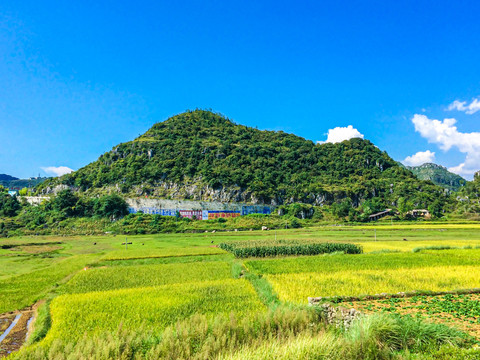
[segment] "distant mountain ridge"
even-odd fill
[[[426,163],[419,166],[407,166],[406,168],[416,175],[419,179],[424,180],[430,180],[435,184],[446,188],[451,191],[458,191],[462,187],[466,185],[467,181],[460,176],[449,171],[443,166],[437,164],[431,163]]]
[[[18,190],[26,187],[30,188],[34,187],[47,179],[46,177],[39,177],[27,179],[22,179],[12,176],[5,174],[0,174],[0,185],[7,188],[12,189]]]
[[[402,197],[406,197],[417,206],[424,208],[444,195],[443,189],[428,182],[421,181],[369,141],[357,138],[339,143],[316,144],[312,141],[280,131],[264,131],[236,124],[222,115],[203,110],[185,112],[153,125],[146,133],[129,142],[120,144],[104,154],[96,161],[72,173],[45,182],[38,187],[40,192],[49,193],[59,185],[65,185],[93,196],[103,192],[122,192],[125,197],[142,196],[157,198],[281,204],[300,202],[320,205],[347,200],[357,207],[365,199],[378,198],[388,207]]]
[[[18,180],[18,178],[5,174],[0,174],[0,181],[5,181]]]

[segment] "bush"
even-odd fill
[[[300,228],[301,226],[300,222],[295,218],[293,218],[290,222],[290,227],[293,228]]]

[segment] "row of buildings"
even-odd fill
[[[209,220],[221,218],[231,218],[253,214],[263,214],[267,215],[272,213],[272,207],[263,205],[227,204],[230,206],[225,206],[230,208],[219,209],[218,206],[209,206],[208,203],[196,202],[182,202],[173,207],[172,204],[164,204],[165,201],[159,201],[157,206],[135,206],[129,201],[129,212],[134,213],[155,214],[163,216],[178,216],[176,215],[194,220]]]

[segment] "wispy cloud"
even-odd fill
[[[453,118],[448,118],[441,121],[434,119],[429,119],[426,115],[415,114],[412,121],[417,132],[431,143],[437,144],[442,150],[447,151],[452,148],[456,148],[466,155],[464,162],[448,170],[452,171],[460,175],[471,177],[474,173],[480,169],[480,132],[475,132],[467,133],[459,132],[455,125],[457,121]]]
[[[422,152],[421,151],[414,154],[405,158],[402,162],[404,164],[408,166],[418,166],[426,163],[430,163],[435,161],[435,152],[432,152],[429,150]]]
[[[456,100],[451,104],[448,106],[447,110],[456,110],[465,112],[467,114],[473,114],[480,110],[480,98],[476,99],[473,99],[471,103],[467,105],[467,101],[462,101]]]
[[[336,143],[351,139],[352,138],[364,138],[364,135],[362,134],[355,128],[351,124],[346,127],[336,127],[328,131],[327,136],[327,141],[318,141],[317,143],[321,144],[326,143]]]
[[[74,170],[68,167],[64,166],[54,167],[55,166],[51,166],[47,167],[41,167],[41,169],[47,173],[49,175],[58,176],[56,177],[60,176],[73,172]]]

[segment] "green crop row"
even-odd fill
[[[469,294],[459,295],[448,294],[440,297],[433,297],[425,296],[413,297],[411,301],[418,301],[418,305],[414,307],[418,309],[424,310],[429,314],[447,313],[459,319],[466,318],[474,319],[475,322],[480,323],[480,302],[477,295],[471,295]]]
[[[326,243],[325,239],[280,239],[276,240],[272,239],[256,239],[248,240],[244,240],[229,242],[229,244],[237,248],[261,247],[270,246],[282,246],[297,245]]]
[[[313,243],[278,245],[266,245],[268,246],[257,245],[249,247],[242,245],[237,247],[235,243],[222,243],[218,246],[224,250],[231,252],[236,258],[259,257],[289,256],[306,255],[314,255],[337,252],[342,252],[348,254],[361,254],[363,249],[359,246],[354,244],[332,243]]]

